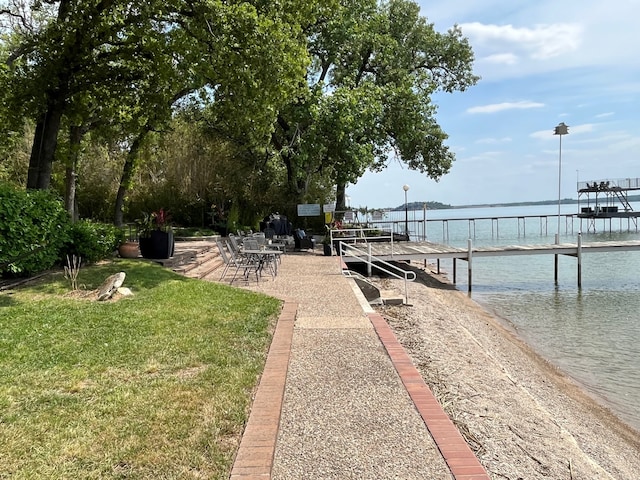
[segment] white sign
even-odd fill
[[[321,209],[320,204],[297,204],[297,212],[299,217],[308,216],[321,216]]]
[[[324,204],[323,207],[323,212],[327,213],[330,212],[335,212],[335,204]]]

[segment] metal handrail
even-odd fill
[[[358,258],[363,261],[368,265],[388,274],[397,279],[404,280],[405,296],[405,304],[409,305],[408,298],[408,289],[407,282],[416,280],[416,272],[405,270],[397,266],[383,260],[379,259],[371,254],[371,245],[368,243],[368,252],[354,246],[339,240],[338,244],[338,248],[341,261],[340,264],[343,265],[343,255],[347,255]],[[379,263],[389,268],[388,269],[381,267]],[[354,254],[352,251],[356,251],[359,255]],[[366,255],[366,258],[362,259],[362,255]],[[391,271],[401,272],[400,274]],[[374,261],[378,263],[374,266]]]
[[[334,240],[341,241],[345,234],[349,234],[349,240],[355,243],[360,242],[365,243],[369,243],[369,241],[380,240],[389,240],[393,250],[394,237],[392,232],[385,234],[387,232],[382,231],[383,234],[375,236],[368,235],[364,232],[381,232],[380,228],[369,228],[357,227],[354,228],[329,229],[328,232],[330,240],[330,244],[334,245]],[[351,236],[351,231],[354,234]]]

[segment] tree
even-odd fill
[[[463,91],[479,79],[472,72],[473,53],[470,46],[456,26],[444,34],[438,33],[420,14],[418,5],[408,0],[391,0],[380,5],[374,0],[343,0],[340,6],[310,27],[308,34],[312,62],[307,74],[307,90],[280,112],[271,141],[287,170],[289,192],[303,199],[311,178],[318,175],[330,176],[336,187],[337,209],[344,209],[344,192],[347,184],[355,182],[367,169],[382,170],[391,156],[434,179],[438,179],[449,171],[454,155],[443,142],[448,138],[435,119],[436,107],[431,101],[431,95],[439,90],[447,92]]]
[[[176,101],[190,92],[199,92],[198,101],[205,103],[215,101],[220,111],[233,111],[263,137],[272,123],[278,104],[289,97],[288,91],[298,87],[307,62],[299,23],[315,2],[288,0],[275,5],[261,0],[232,2],[220,0],[194,2],[187,0],[149,0],[144,2],[82,1],[23,2],[16,0],[0,11],[11,23],[13,35],[7,62],[12,68],[13,104],[25,106],[24,112],[33,118],[36,124],[26,188],[48,188],[59,135],[66,118],[71,127],[85,127],[105,113],[127,112],[123,138],[134,148],[139,137],[166,124]]]

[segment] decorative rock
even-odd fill
[[[123,296],[132,296],[133,294],[133,293],[129,288],[125,287],[121,287],[117,289],[117,293]]]
[[[119,272],[108,277],[104,282],[99,289],[98,294],[98,301],[102,301],[110,299],[114,294],[122,285],[126,276],[125,272]]]

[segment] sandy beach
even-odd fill
[[[625,424],[588,394],[575,382],[538,355],[516,335],[509,325],[489,313],[463,293],[452,287],[445,277],[437,275],[428,269],[417,269],[418,281],[408,284],[411,307],[379,307],[379,312],[385,317],[440,402],[459,428],[491,476],[496,479],[636,479],[640,474],[640,433]],[[404,282],[385,279],[378,281],[384,287],[404,292]]]

